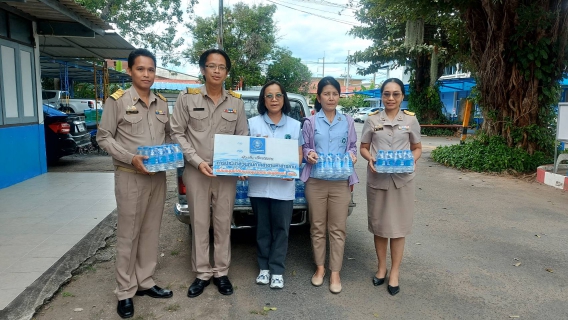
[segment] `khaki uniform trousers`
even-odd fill
[[[339,272],[342,267],[345,241],[346,237],[346,222],[348,215],[348,210],[351,197],[349,185],[347,180],[337,181],[331,181],[312,178],[309,178],[305,185],[305,193],[309,208],[309,214],[311,227],[310,229],[315,265],[324,265],[326,253],[326,235],[329,231],[330,252],[329,265],[332,272]]]
[[[212,276],[220,277],[228,274],[231,256],[231,250],[230,237],[233,208],[236,195],[236,187],[237,177],[227,176],[207,177],[192,166],[186,165],[183,175],[183,180],[187,188],[187,199],[192,229],[192,271],[196,273],[196,277],[203,280],[209,280]],[[214,266],[212,267],[210,261],[210,247],[209,230],[211,225],[213,226],[214,246]]]
[[[119,300],[130,298],[134,296],[137,290],[143,290],[153,287],[155,283],[152,277],[154,273],[157,263],[159,236],[166,192],[166,172],[159,172],[153,175],[147,175],[130,172],[115,170],[115,193],[118,213],[117,234],[116,278],[117,282],[116,294]]]

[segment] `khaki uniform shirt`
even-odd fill
[[[243,101],[233,96],[224,89],[221,97],[216,105],[208,95],[204,85],[198,89],[190,90],[193,93],[183,92],[178,96],[175,106],[172,118],[172,138],[181,145],[186,161],[196,168],[204,161],[211,166],[212,165],[214,146],[214,134],[242,135],[248,135],[248,126]]]
[[[119,96],[116,100],[111,96],[106,100],[104,109],[97,133],[96,139],[100,147],[112,156],[114,165],[134,169],[131,163],[134,156],[137,152],[138,146],[147,146],[160,145],[166,143],[171,143],[168,109],[165,99],[159,98],[151,92],[149,98],[149,107],[143,102],[134,87],[125,90],[122,95],[115,93],[115,97]]]
[[[421,142],[420,126],[415,116],[408,115],[401,111],[398,112],[393,121],[388,118],[384,110],[379,113],[369,116],[363,127],[361,143],[370,143],[370,153],[376,158],[377,150],[406,150],[410,149],[410,144],[416,144]],[[388,173],[372,173],[368,167],[367,181],[367,185],[373,188],[387,190],[389,185],[388,179],[392,177],[396,187],[399,188],[405,185],[414,178],[415,174],[411,173],[392,174]]]

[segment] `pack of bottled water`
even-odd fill
[[[235,201],[234,205],[244,205],[242,206],[250,205],[250,199],[248,196],[248,180],[240,181],[242,180],[237,180],[236,193]]]
[[[414,172],[414,158],[411,150],[378,150],[376,157],[375,170],[380,173],[410,173]]]
[[[299,179],[295,179],[295,198],[293,203],[296,204],[306,204],[307,202],[305,196],[305,186],[304,182]]]
[[[338,153],[334,155],[330,153],[326,155],[322,154],[318,154],[318,159],[314,167],[314,171],[313,176],[315,178],[327,180],[337,180],[346,179],[353,174],[354,171],[353,162],[349,152],[342,155]]]
[[[184,166],[184,159],[181,147],[177,144],[165,144],[167,145],[147,146],[142,146],[137,148],[137,154],[140,155],[148,156],[148,159],[143,160],[144,165],[149,172],[156,172],[169,170]]]

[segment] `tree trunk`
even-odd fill
[[[544,94],[542,89],[548,90],[556,86],[562,75],[564,68],[567,20],[566,0],[508,0],[502,1],[480,0],[474,2],[463,14],[469,34],[472,53],[471,58],[476,71],[477,86],[481,97],[480,104],[484,119],[482,130],[489,135],[503,136],[510,147],[516,146],[524,149],[531,154],[538,150],[544,151],[545,146],[539,142],[539,138],[531,134],[531,130],[549,126],[547,111],[554,102],[549,97],[553,95]],[[530,21],[526,12],[530,12],[534,14]],[[528,28],[527,23],[534,24],[534,28]],[[545,39],[550,39],[550,43],[545,45]],[[541,56],[541,50],[548,54]],[[550,73],[544,66],[550,67]]]

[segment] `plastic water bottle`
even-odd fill
[[[155,172],[159,171],[158,168],[158,155],[155,147],[146,147],[147,149],[147,156],[149,157],[147,161],[147,165],[146,167],[149,172]]]
[[[245,197],[246,195],[244,189],[244,181],[238,180],[237,179],[236,196],[235,201],[235,205],[244,205],[245,201]]]
[[[158,171],[165,171],[167,168],[167,163],[168,159],[167,154],[164,149],[163,146],[157,146],[155,147],[158,158],[157,172]]]
[[[404,153],[402,150],[398,150],[395,152],[394,161],[394,167],[393,172],[397,173],[401,173],[406,172],[405,168],[404,167],[404,161],[403,156],[404,158]]]
[[[325,160],[324,167],[324,177],[321,177],[325,179],[329,179],[333,178],[333,157],[331,153],[330,153],[326,156]]]
[[[176,168],[175,163],[176,159],[175,158],[175,153],[171,144],[169,144],[163,146],[164,150],[165,151],[167,156],[167,160],[166,169],[171,170],[169,169],[174,169]]]
[[[404,153],[404,162],[405,172],[410,173],[414,172],[414,158],[412,153],[411,150],[405,150]]]
[[[333,176],[333,178],[339,179],[337,178],[342,178],[343,170],[343,161],[342,157],[340,153],[337,153],[334,158],[333,171],[334,171]]]
[[[387,150],[385,153],[385,172],[388,173],[393,173],[394,171],[394,152],[391,150]]]
[[[351,156],[349,152],[346,152],[343,159],[343,171],[345,178],[347,178],[353,174],[354,169],[353,162]]]
[[[386,158],[385,151],[383,150],[378,150],[376,157],[375,170],[380,173],[385,173],[386,171]]]
[[[324,165],[325,160],[325,156],[322,154],[318,154],[318,158],[316,164],[315,172],[314,173],[314,177],[319,179],[324,177],[325,175],[325,163]]]
[[[300,204],[304,204],[306,203],[305,194],[305,187],[304,182],[298,179],[296,180],[295,181],[295,196],[294,203]]]
[[[172,145],[175,155],[175,167],[183,167],[184,165],[184,158],[183,153],[180,146],[177,144],[173,144],[175,145]]]
[[[243,183],[243,204],[246,205],[250,205],[250,198],[248,196],[248,180],[242,181]]]

